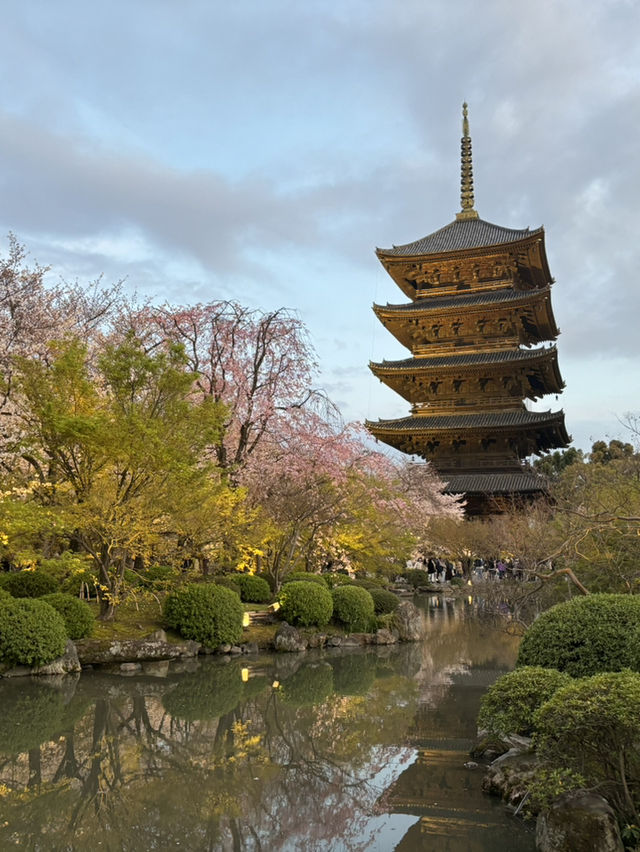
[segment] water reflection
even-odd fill
[[[425,608],[430,630],[425,643],[371,650],[335,651],[227,661],[210,658],[181,665],[152,664],[134,678],[98,671],[73,679],[0,682],[0,847],[40,850],[277,850],[533,850],[532,836],[480,791],[480,775],[465,769],[480,694],[498,674],[514,665],[515,640],[441,599]]]

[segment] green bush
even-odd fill
[[[560,688],[571,682],[571,676],[553,669],[529,666],[517,669],[502,676],[491,686],[482,698],[478,720],[478,727],[494,734],[509,734],[514,733],[527,736],[532,733],[534,712]]]
[[[629,671],[603,673],[578,680],[560,689],[535,712],[534,719],[534,744],[540,756],[553,766],[574,770],[584,776],[587,785],[596,787],[615,809],[619,817],[632,822],[634,814],[631,800],[640,801],[640,674]]]
[[[389,614],[395,611],[399,605],[400,601],[397,595],[385,589],[377,588],[370,588],[369,592],[374,602],[374,607],[376,615],[380,615]]]
[[[371,628],[371,624],[374,619],[374,601],[370,592],[357,586],[339,586],[334,588],[332,594],[333,598],[334,618],[345,626],[349,631],[364,631]]]
[[[11,597],[10,593],[0,586],[0,601],[11,599]]]
[[[15,598],[37,598],[58,591],[59,585],[55,578],[44,571],[26,569],[18,572],[10,572],[1,576],[0,583],[5,590]]]
[[[240,589],[241,600],[246,602],[261,603],[265,603],[271,600],[272,596],[271,590],[267,581],[262,577],[250,574],[238,574],[237,579]]]
[[[409,569],[404,571],[401,575],[409,584],[415,588],[422,586],[429,585],[431,582],[431,578],[427,571],[420,569]]]
[[[354,580],[345,573],[339,572],[332,572],[321,575],[330,589],[331,589],[337,586],[346,585],[354,585]]]
[[[233,644],[239,641],[242,635],[243,608],[238,595],[232,590],[219,585],[208,583],[204,584],[190,584],[178,589],[167,596],[164,606],[164,618],[167,626],[174,629],[185,638],[194,640],[209,648],[215,648],[225,643]]]
[[[577,678],[607,671],[619,671],[626,668],[633,668],[636,662],[634,648],[630,638],[640,626],[640,596],[608,594],[596,594],[578,598],[556,605],[542,614],[525,633],[520,646],[517,666],[539,666],[559,669]]]
[[[333,599],[329,590],[314,582],[300,581],[295,581],[284,584],[279,597],[282,618],[293,625],[324,627],[328,623],[333,613]]]
[[[92,633],[95,622],[94,614],[88,604],[79,599],[63,593],[59,592],[43,596],[41,599],[50,605],[63,617],[68,637],[74,640],[85,638]]]
[[[326,588],[328,587],[324,576],[307,572],[297,571],[289,574],[284,578],[284,583],[300,581],[313,582],[321,585]]]
[[[213,581],[216,585],[220,585],[230,589],[237,593],[239,597],[241,594],[240,584],[238,580],[239,574],[234,575],[223,575],[214,577]]]
[[[68,640],[63,617],[44,601],[25,598],[7,600],[3,599],[0,603],[0,662],[12,665],[39,666],[45,665],[63,654]]]
[[[365,577],[355,579],[354,585],[359,586],[368,590],[384,588],[387,585],[388,581],[380,578]]]
[[[65,551],[59,556],[41,559],[39,564],[38,571],[54,579],[57,584],[52,591],[60,591],[73,596],[79,595],[83,583],[87,585],[90,591],[94,591],[97,579],[93,561],[87,554],[81,554],[69,551]]]

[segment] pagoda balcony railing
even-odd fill
[[[519,337],[512,334],[508,336],[494,337],[484,337],[477,335],[472,338],[468,336],[462,339],[441,340],[437,339],[430,342],[413,346],[412,353],[414,357],[426,357],[431,356],[440,357],[446,355],[457,355],[478,352],[507,349],[519,349]]]
[[[461,455],[458,459],[449,455],[445,457],[428,456],[429,460],[433,463],[440,476],[446,479],[446,475],[454,472],[458,473],[466,471],[470,473],[485,469],[515,472],[523,472],[517,456],[495,455],[488,455],[484,457],[474,453],[473,457]]]
[[[519,397],[499,396],[501,397],[489,397],[471,400],[459,399],[445,399],[432,402],[425,402],[417,403],[412,406],[411,413],[416,416],[427,416],[472,411],[476,413],[484,411],[509,410],[524,410],[523,400]]]

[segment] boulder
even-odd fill
[[[41,675],[52,676],[80,672],[81,666],[76,649],[76,647],[72,641],[68,639],[64,654],[60,657],[45,665],[37,667],[17,666],[1,672],[1,677],[17,677],[35,675]]]
[[[623,852],[623,846],[617,821],[613,809],[600,795],[584,790],[580,790],[562,794],[554,802],[548,811],[539,813],[536,824],[536,847],[539,852],[617,852]]]
[[[374,639],[375,644],[380,645],[387,645],[396,644],[398,641],[398,637],[395,633],[390,630],[385,628],[382,628],[378,630],[377,629]]]
[[[286,622],[282,622],[276,633],[274,640],[274,646],[276,651],[287,652],[298,652],[305,651],[308,645],[307,640],[303,638],[297,629]]]
[[[538,757],[532,752],[524,752],[518,748],[513,748],[495,760],[488,768],[482,783],[483,792],[499,796],[506,802],[515,807],[523,800],[535,776],[539,761]]]
[[[140,640],[109,640],[87,639],[76,641],[76,648],[81,665],[97,664],[101,665],[106,664],[159,660],[180,659],[197,656],[201,647],[199,643],[188,640],[178,643],[172,643],[156,639],[147,638]]]
[[[392,623],[392,628],[398,635],[399,641],[417,641],[423,638],[425,631],[425,623],[421,612],[411,601],[402,601],[393,614]]]

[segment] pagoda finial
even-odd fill
[[[455,215],[457,219],[472,219],[479,218],[477,212],[474,207],[474,193],[472,159],[472,143],[469,133],[468,106],[466,102],[463,105],[463,120],[462,124],[463,134],[461,141],[461,211]]]

